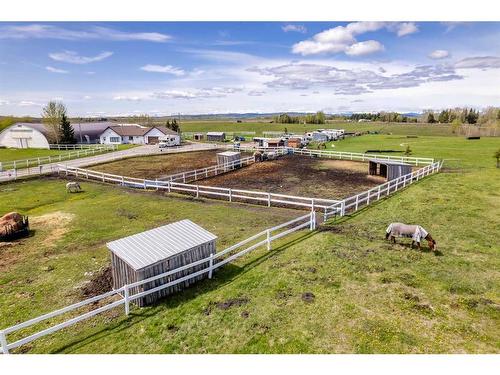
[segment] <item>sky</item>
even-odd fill
[[[148,114],[152,116],[183,114],[298,112],[312,112],[320,110],[330,113],[380,111],[418,112],[424,110],[463,106],[478,108],[500,105],[500,23],[486,22],[352,22],[148,22],[0,23],[0,115],[25,115],[40,116],[43,107],[50,99],[66,103],[70,116],[92,117]]]

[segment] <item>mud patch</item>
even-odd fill
[[[111,267],[109,266],[99,271],[89,282],[87,282],[80,290],[80,292],[83,297],[88,298],[96,296],[107,292],[112,289],[112,276]]]
[[[68,224],[73,220],[75,215],[70,213],[59,211],[39,216],[30,217],[30,226],[34,229],[42,228],[49,231],[47,236],[43,240],[38,243],[46,247],[51,247],[55,246],[55,243],[60,239],[69,231]]]
[[[315,295],[311,292],[304,292],[301,297],[301,298],[304,302],[311,303],[315,301]]]
[[[247,304],[249,301],[249,299],[245,297],[241,297],[243,298],[237,298],[229,299],[223,302],[220,302],[216,303],[216,307],[222,310],[227,310],[233,307],[241,306]]]

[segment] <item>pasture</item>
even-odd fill
[[[403,143],[409,143],[414,155],[455,160],[439,174],[429,177],[406,189],[355,214],[321,226],[314,232],[301,232],[276,244],[271,252],[260,249],[217,272],[213,280],[206,280],[151,307],[133,310],[128,318],[113,311],[41,339],[19,349],[33,353],[421,353],[500,353],[500,267],[498,237],[500,225],[500,169],[495,168],[494,151],[500,147],[500,141],[491,137],[471,142],[459,137],[422,136],[409,138],[393,134],[356,137],[335,143],[335,150],[364,151],[368,149],[404,149]],[[17,245],[1,247],[0,325],[4,327],[82,299],[82,288],[106,267],[109,259],[104,242],[183,218],[189,218],[219,235],[218,250],[275,223],[299,214],[291,210],[225,203],[208,199],[200,200],[172,195],[165,196],[152,192],[138,192],[82,181],[84,193],[69,195],[64,191],[64,179],[42,179],[0,185],[0,211],[18,210],[41,223],[49,216],[56,226],[32,225],[35,234]],[[419,223],[437,239],[439,254],[409,248],[409,242],[399,239],[395,246],[384,240],[385,227],[392,221]]]

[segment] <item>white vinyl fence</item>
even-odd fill
[[[215,165],[211,166],[190,171],[183,172],[171,175],[164,177],[158,178],[158,181],[168,181],[175,182],[179,181],[184,183],[189,182],[195,181],[215,176],[232,171],[241,167],[247,166],[251,164],[255,163],[255,157],[252,156],[243,158],[239,160],[234,161],[221,165]]]
[[[316,230],[316,213],[312,210],[311,213],[264,230],[242,241],[206,258],[196,261],[159,275],[124,286],[120,288],[85,300],[1,330],[0,335],[1,351],[6,355],[11,350],[45,336],[119,306],[124,306],[124,313],[128,315],[131,307],[130,303],[137,299],[170,287],[205,274],[211,279],[214,271],[223,266],[260,247],[265,245],[268,251],[272,249],[272,242],[303,229]],[[45,321],[74,311],[86,306],[93,307],[97,305],[99,307],[72,317],[12,342],[8,343],[8,335]],[[172,281],[168,282],[170,276],[202,264],[202,269]],[[165,284],[141,292],[137,291],[139,287],[161,279]]]
[[[325,211],[339,200],[295,196],[283,194],[218,187],[190,184],[168,181],[150,180],[123,176],[63,165],[58,165],[58,172],[67,176],[74,176],[78,178],[90,179],[106,183],[113,183],[132,188],[162,190],[169,193],[172,192],[194,196],[197,198],[204,196],[209,198],[222,199],[232,202],[248,202],[267,205],[269,207],[274,206],[296,208],[305,208]],[[221,168],[225,168],[222,164]]]
[[[366,206],[402,189],[411,184],[429,175],[439,172],[444,161],[437,161],[409,174],[400,177],[363,192],[340,201],[327,208],[325,212],[325,220],[333,216],[343,216],[349,213],[353,213],[361,208]]]
[[[115,145],[114,145],[92,144],[50,144],[49,147],[50,149],[65,150],[77,150],[94,149],[105,148],[111,146],[117,146]]]
[[[14,170],[39,166],[43,164],[48,164],[88,156],[94,155],[98,153],[118,150],[116,145],[97,145],[99,146],[80,148],[68,148],[67,150],[74,150],[61,154],[57,155],[40,157],[20,160],[8,161],[0,162],[0,172],[7,170]],[[61,147],[66,146],[80,146],[78,145],[50,145],[53,146],[57,146]],[[60,148],[60,150],[66,150],[65,148]]]
[[[361,161],[363,162],[368,161],[371,159],[376,159],[396,161],[411,164],[416,166],[433,164],[434,160],[433,158],[403,156],[387,155],[373,154],[338,151],[304,149],[287,147],[272,148],[245,146],[228,145],[225,147],[242,151],[275,151],[282,150],[288,154],[294,154],[313,157],[325,158],[343,160]]]

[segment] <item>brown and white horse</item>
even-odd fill
[[[409,225],[402,223],[391,223],[386,230],[386,234],[385,238],[390,240],[394,243],[396,243],[395,237],[412,237],[412,242],[411,246],[413,247],[416,242],[418,249],[420,249],[420,242],[422,238],[428,241],[429,249],[433,251],[437,251],[437,247],[436,242],[428,232],[422,227],[418,225]]]

